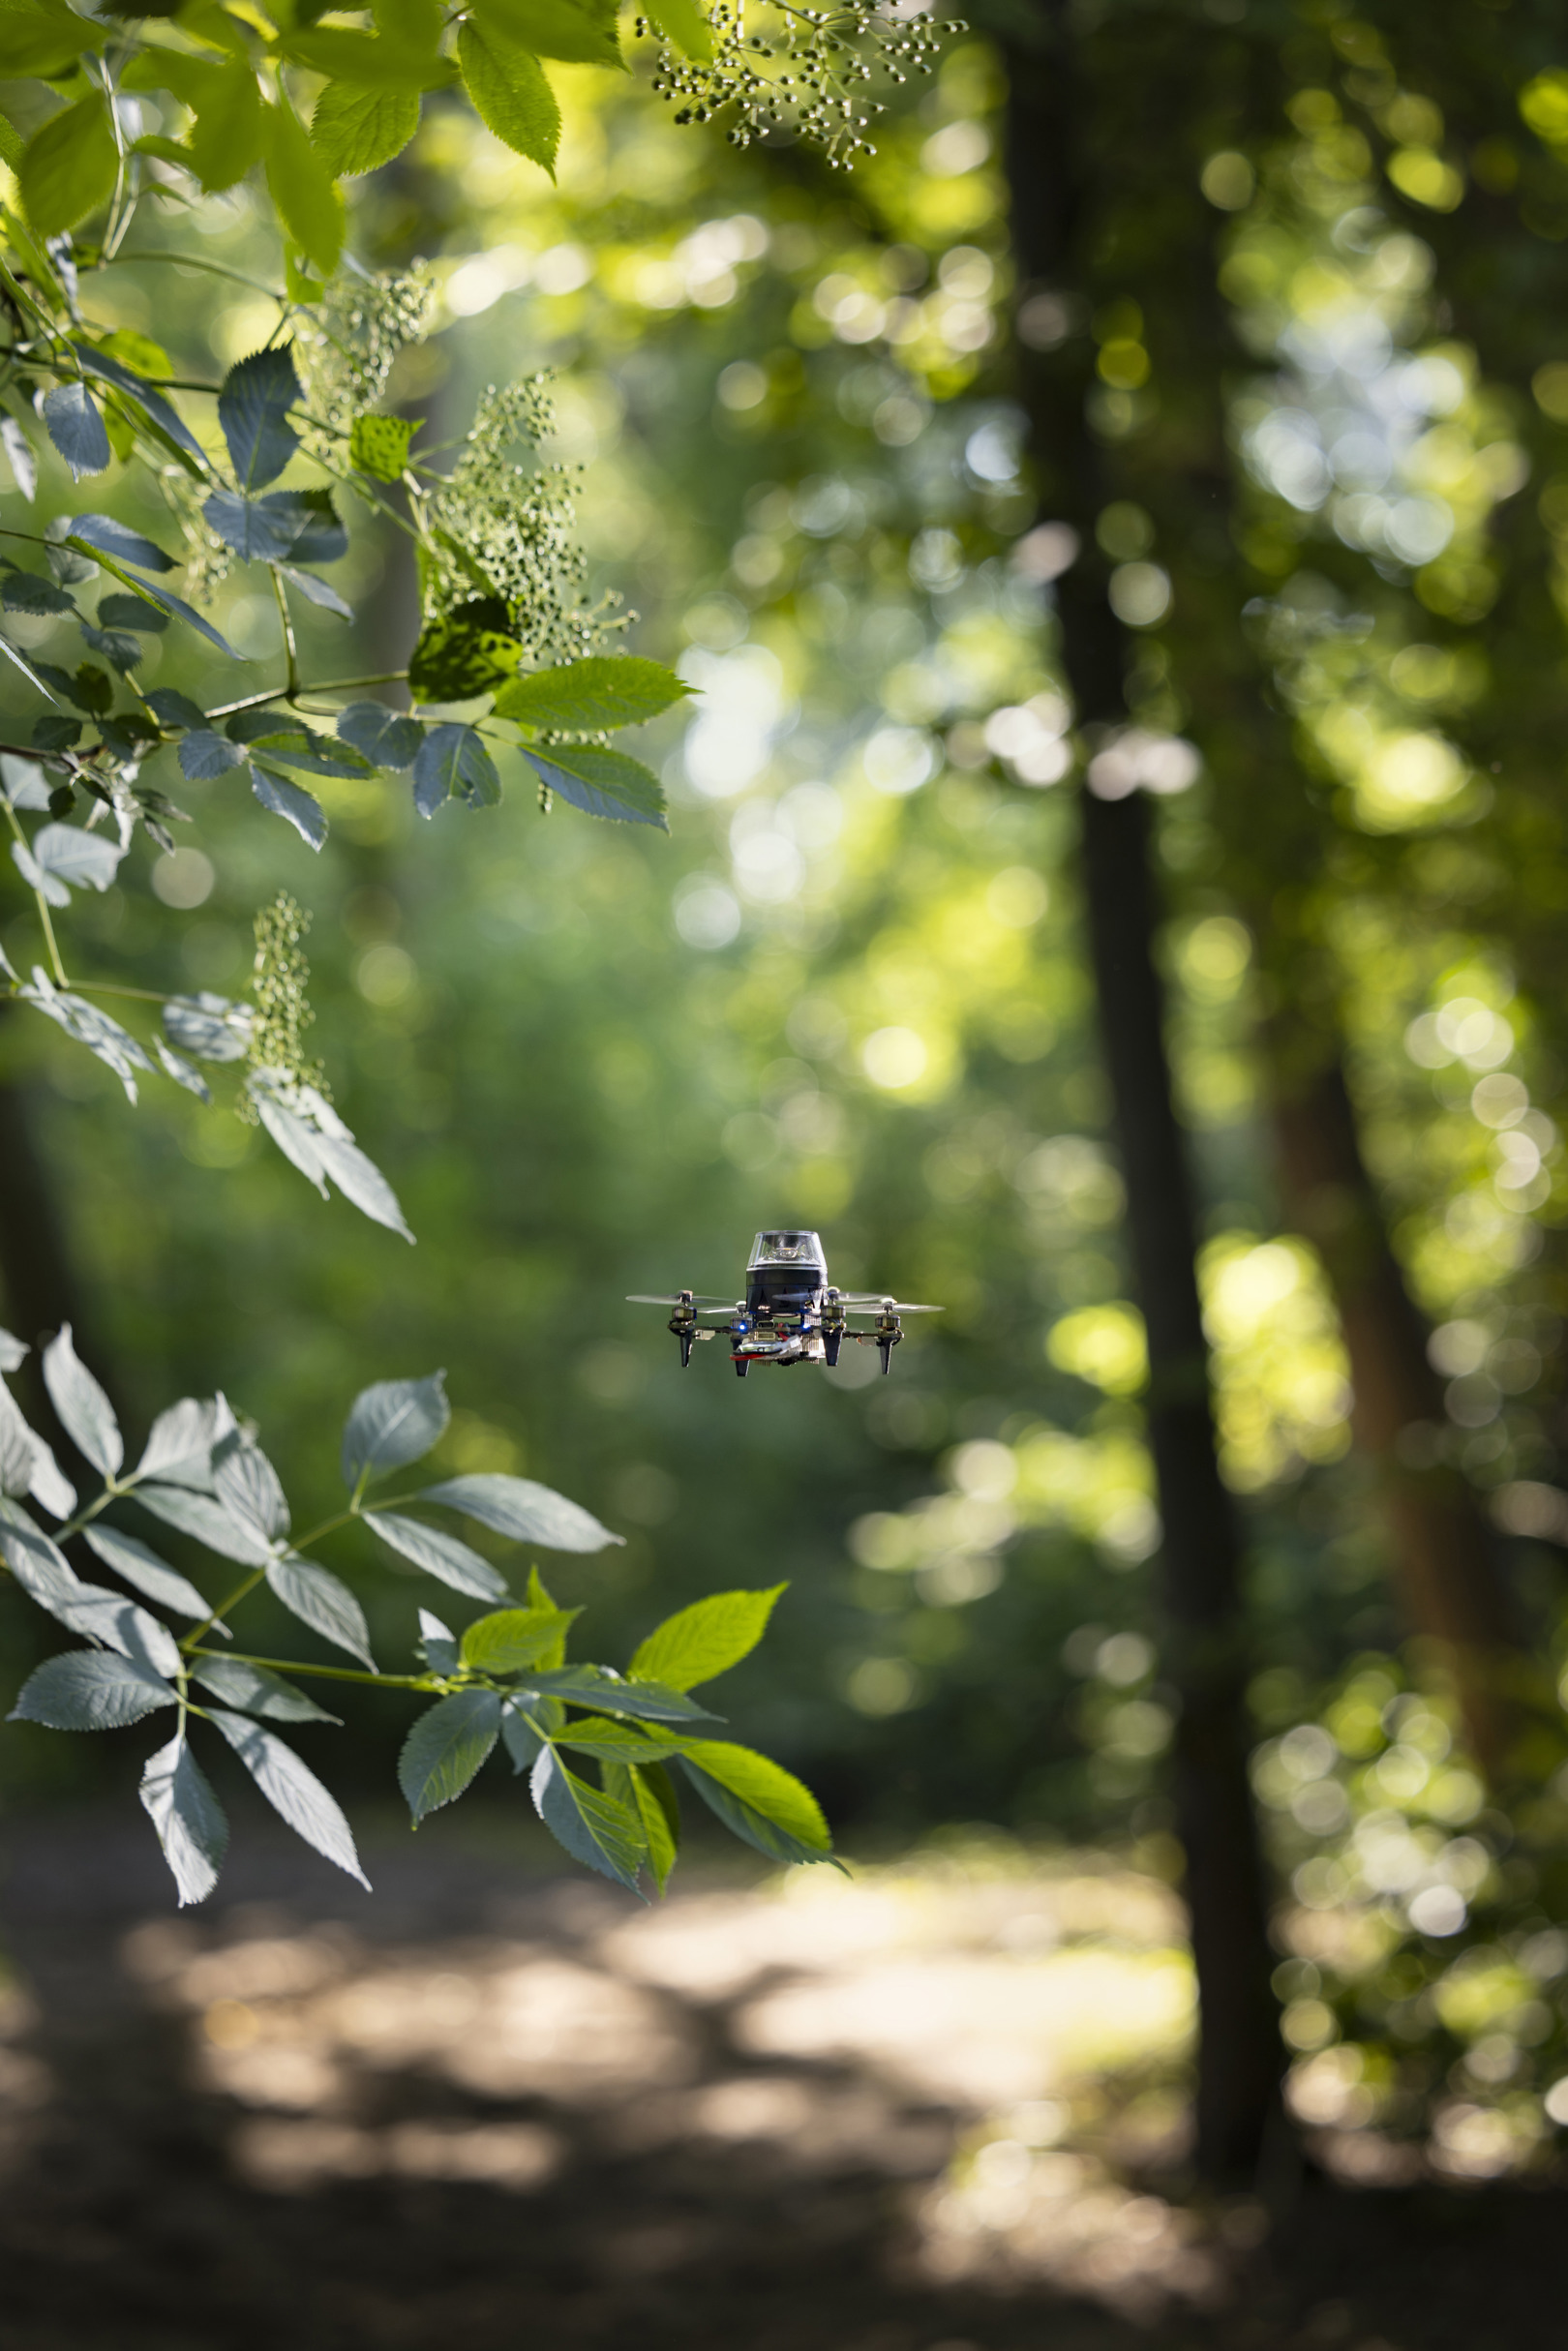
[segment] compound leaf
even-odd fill
[[[588,813],[615,821],[644,824],[667,830],[664,794],[660,782],[649,769],[623,753],[588,745],[554,746],[547,752],[524,744],[523,754],[546,787]]]
[[[196,1762],[182,1732],[146,1762],[139,1793],[141,1803],[152,1821],[178,1890],[180,1908],[203,1900],[215,1885],[227,1846],[228,1826],[219,1800]]]
[[[364,1511],[364,1521],[391,1549],[451,1587],[478,1599],[493,1600],[507,1594],[505,1579],[483,1557],[454,1536],[402,1514],[377,1508]]]
[[[302,1839],[369,1890],[347,1818],[330,1792],[303,1761],[275,1734],[243,1716],[216,1707],[208,1709],[209,1718],[238,1756],[272,1807]]]
[[[106,1478],[119,1470],[124,1459],[123,1441],[110,1402],[99,1382],[80,1362],[74,1347],[71,1325],[66,1323],[43,1354],[43,1371],[49,1396],[65,1429],[85,1458]]]
[[[448,1505],[510,1539],[566,1552],[590,1552],[625,1541],[603,1526],[592,1514],[545,1486],[499,1472],[465,1473],[423,1491],[413,1498]]]
[[[783,1583],[767,1589],[732,1591],[710,1595],[667,1619],[639,1646],[628,1668],[631,1676],[651,1678],[677,1690],[687,1690],[728,1670],[746,1656],[762,1639],[774,1605],[787,1586]]]
[[[76,1650],[48,1659],[29,1676],[8,1720],[30,1720],[51,1728],[75,1731],[98,1731],[123,1727],[161,1707],[177,1703],[177,1693],[150,1668],[111,1650]]]
[[[289,1682],[266,1669],[248,1662],[197,1654],[191,1659],[191,1676],[227,1705],[243,1712],[284,1721],[315,1721],[337,1724],[342,1720],[326,1711]]]
[[[209,1617],[210,1604],[195,1586],[139,1541],[101,1522],[84,1530],[84,1539],[97,1555],[122,1579],[159,1606],[198,1621]]]
[[[634,1892],[640,1892],[637,1872],[647,1851],[640,1821],[625,1805],[594,1789],[570,1771],[548,1744],[541,1750],[531,1773],[531,1793],[540,1818],[571,1856]]]
[[[463,79],[477,113],[494,135],[515,152],[541,166],[554,181],[561,128],[559,105],[535,54],[508,38],[493,18],[483,31],[471,18],[460,28],[458,53]]]
[[[266,1560],[266,1581],[283,1605],[324,1639],[362,1660],[373,1673],[377,1670],[369,1646],[368,1630],[361,1606],[350,1588],[332,1572],[291,1553]]]
[[[309,136],[332,178],[354,176],[376,169],[399,154],[416,133],[420,117],[420,97],[417,89],[371,88],[330,80],[316,99]]]
[[[373,1479],[416,1461],[432,1450],[447,1428],[450,1417],[443,1370],[422,1378],[378,1382],[360,1392],[350,1408],[342,1442],[342,1469],[346,1485],[352,1491],[363,1478]]]
[[[496,714],[533,729],[588,733],[630,725],[652,718],[686,696],[693,690],[672,671],[651,659],[628,656],[592,656],[558,667],[518,675],[501,687],[496,698]]]
[[[470,1689],[439,1701],[413,1721],[399,1759],[399,1782],[416,1824],[434,1810],[453,1801],[465,1792],[494,1749],[500,1730],[501,1701],[498,1693]]]

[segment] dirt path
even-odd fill
[[[178,1916],[140,1826],[122,1818],[15,1828],[4,1842],[0,1918],[16,1975],[0,2050],[0,2348],[19,2351],[1568,2351],[1560,2246],[1568,2206],[1554,2187],[1356,2192],[1306,2183],[1267,2242],[1261,2210],[1242,2203],[1204,2225],[1106,2160],[1119,2145],[1148,2160],[1176,2112],[1168,2077],[1189,1999],[1168,1897],[1153,1883],[1087,1864],[1038,1874],[937,1861],[842,1885],[816,1872],[762,1892],[709,1881],[651,1914],[582,1878],[528,1881],[513,1860],[431,1833],[369,1843],[374,1901],[249,1822],[217,1904]],[[1099,2088],[1108,2067],[1143,2092],[1112,2113]]]

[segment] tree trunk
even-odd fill
[[[1492,1541],[1470,1490],[1457,1470],[1423,1461],[1406,1437],[1423,1424],[1444,1426],[1443,1386],[1427,1359],[1429,1327],[1408,1294],[1359,1146],[1354,1114],[1341,1063],[1333,1061],[1282,1086],[1274,1105],[1282,1188],[1289,1220],[1319,1250],[1333,1285],[1351,1366],[1354,1438],[1376,1466],[1406,1616],[1414,1626],[1440,1645],[1450,1665],[1476,1757],[1493,1776],[1504,1763],[1511,1733],[1510,1667],[1519,1663],[1519,1637]]]
[[[1204,2180],[1226,2185],[1253,2179],[1279,2115],[1282,2054],[1273,1995],[1262,1870],[1247,1769],[1246,1660],[1236,1518],[1219,1472],[1195,1268],[1196,1232],[1183,1139],[1175,1120],[1154,943],[1158,919],[1148,862],[1148,806],[1141,795],[1111,800],[1082,794],[1084,869],[1091,950],[1129,1199],[1129,1237],[1150,1347],[1148,1423],[1164,1529],[1161,1561],[1168,1630],[1164,1667],[1179,1695],[1173,1784],[1200,2007],[1194,2158]],[[1085,295],[1080,260],[1095,237],[1097,190],[1082,143],[1085,94],[1073,86],[1073,39],[1059,0],[1039,12],[1039,45],[1010,45],[1009,132],[1014,240],[1024,275]],[[1051,485],[1051,511],[1077,527],[1084,552],[1059,584],[1062,657],[1084,728],[1125,721],[1122,632],[1106,598],[1106,568],[1092,549],[1093,520],[1102,500],[1098,454],[1083,418],[1090,370],[1070,349],[1047,361],[1022,357],[1036,465]]]

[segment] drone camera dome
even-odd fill
[[[799,1268],[804,1266],[817,1267],[826,1275],[826,1260],[819,1236],[811,1231],[786,1229],[758,1233],[747,1265],[748,1273],[773,1267]]]

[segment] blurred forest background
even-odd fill
[[[373,266],[434,261],[441,331],[400,362],[396,405],[450,437],[485,383],[551,366],[595,581],[633,608],[628,647],[677,663],[701,696],[643,738],[673,801],[669,836],[538,813],[517,772],[501,808],[422,821],[382,786],[319,779],[334,831],[320,859],[213,786],[188,788],[196,844],[160,862],[139,848],[79,923],[136,985],[231,989],[249,969],[252,915],[285,886],[312,911],[314,1036],[345,1117],[398,1191],[418,1247],[312,1201],[253,1128],[162,1092],[132,1114],[108,1071],[20,1010],[0,1023],[8,1120],[25,1119],[55,1212],[60,1304],[134,1431],[174,1396],[222,1390],[257,1423],[305,1514],[333,1493],[340,1413],[362,1383],[447,1367],[455,1412],[437,1464],[535,1475],[588,1504],[628,1540],[551,1575],[614,1658],[681,1601],[726,1584],[792,1582],[769,1646],[726,1686],[737,1726],[813,1782],[852,1856],[976,1823],[1029,1842],[1107,1841],[1174,1877],[1155,1572],[1161,1537],[1140,1402],[1147,1371],[1083,932],[1076,793],[1151,797],[1178,1107],[1193,1141],[1223,1474],[1243,1515],[1258,1788],[1287,1915],[1277,1983],[1307,2121],[1396,2126],[1443,2104],[1450,2168],[1482,2175],[1528,2162],[1557,2122],[1567,1747],[1548,1682],[1527,1692],[1524,1762],[1485,1788],[1433,1653],[1412,1644],[1380,1492],[1405,1468],[1468,1495],[1537,1658],[1561,1645],[1564,1244],[1560,594],[1568,594],[1568,347],[1561,331],[1568,75],[1523,37],[1486,136],[1451,136],[1491,15],[1404,71],[1374,29],[1329,4],[1294,18],[1253,112],[1216,0],[1201,38],[1221,63],[1209,113],[1174,114],[1139,165],[1220,253],[1210,337],[1221,337],[1237,507],[1189,531],[1160,512],[1160,481],[1191,459],[1191,417],[1161,371],[1157,284],[1096,308],[1020,271],[1010,246],[998,47],[967,32],[879,126],[876,157],[841,173],[802,147],[727,149],[585,68],[559,71],[568,116],[558,187],[436,96],[415,146],[363,189],[360,250]],[[1282,1029],[1302,1006],[1339,1026],[1376,1199],[1430,1341],[1431,1401],[1376,1454],[1352,1442],[1350,1356],[1326,1255],[1280,1188]],[[626,1291],[731,1287],[759,1226],[819,1227],[834,1281],[944,1305],[895,1354],[739,1386],[716,1348],[681,1374],[660,1319]],[[1083,337],[1097,353],[1088,429],[1125,481],[1086,532],[1040,504],[1026,460],[1020,369]],[[271,331],[271,306],[188,271],[118,269],[124,318],[197,371],[230,364]],[[1101,562],[1128,640],[1130,727],[1075,735],[1053,612],[1073,558]],[[1181,664],[1228,596],[1285,756],[1251,764],[1194,723]],[[81,1794],[118,1753],[20,1728],[0,1740],[0,1789],[14,1805]],[[376,668],[414,622],[360,534],[342,668]],[[356,1697],[353,1717],[378,1735],[355,1800],[385,1791],[402,1709]],[[236,644],[271,647],[271,608],[236,577],[217,608]],[[263,231],[241,186],[209,257],[260,267]],[[2,1635],[14,1685],[49,1632],[7,1593]],[[366,1604],[403,1647],[416,1602],[377,1579]]]

